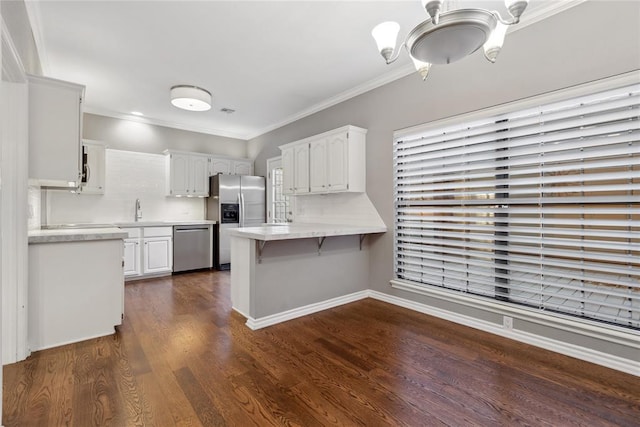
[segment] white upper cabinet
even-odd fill
[[[221,158],[211,157],[209,165],[210,166],[209,173],[210,176],[217,175],[218,173],[227,174],[231,174],[231,160],[226,158]]]
[[[284,195],[290,195],[294,194],[294,170],[295,166],[294,155],[294,150],[293,146],[288,148],[281,148],[282,155],[283,181],[283,186],[282,190]]]
[[[309,142],[309,180],[310,192],[315,193],[322,193],[327,191],[327,144],[325,139],[320,139]]]
[[[284,184],[283,189],[286,194],[294,194],[315,193],[320,194],[338,192],[366,192],[366,180],[365,155],[366,129],[359,128],[354,126],[346,126],[341,128],[281,146]]]
[[[58,80],[36,76],[28,76],[29,106],[29,178],[38,180],[41,185],[49,185],[74,187],[80,184],[82,161],[81,141],[82,119],[82,99],[84,95],[84,86]]]
[[[210,157],[209,171],[210,177],[219,173],[225,174],[242,175],[253,175],[253,162],[245,159],[235,159],[215,157]]]
[[[83,171],[82,184],[79,191],[83,194],[104,194],[105,184],[105,169],[106,149],[105,145],[99,142],[84,140],[82,146],[83,154],[86,158]]]
[[[193,194],[197,196],[208,196],[209,192],[209,161],[208,156],[192,155],[190,165],[192,181]]]
[[[172,196],[191,196],[204,197],[208,196],[209,190],[209,160],[207,156],[198,154],[169,151],[165,151],[166,157],[166,163],[167,195]]]
[[[248,160],[232,160],[231,165],[232,169],[232,173],[236,175],[253,175],[253,162]]]

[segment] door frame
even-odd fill
[[[4,20],[0,15],[0,58],[2,73],[0,115],[0,173],[2,177],[0,192],[0,271],[2,318],[0,322],[0,353],[2,357],[2,364],[12,363],[26,358],[30,354],[27,343],[28,261],[28,150],[28,88],[25,71]]]

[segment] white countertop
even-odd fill
[[[106,240],[121,239],[128,237],[127,233],[116,227],[109,227],[105,228],[83,228],[62,229],[30,230],[28,233],[28,244],[45,243],[54,243],[78,241]]]
[[[383,233],[387,231],[386,227],[382,226],[366,226],[323,224],[290,223],[279,225],[267,225],[256,227],[249,227],[227,230],[230,236],[266,241],[297,239],[334,236],[353,235],[379,233]]]

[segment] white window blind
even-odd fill
[[[427,286],[441,287],[549,312],[567,314],[632,328],[640,328],[640,85],[636,84],[564,101],[426,131],[418,136],[397,140],[394,145],[395,205],[395,265],[397,278]]]

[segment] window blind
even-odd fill
[[[640,327],[640,83],[576,98],[432,129],[394,142],[395,216],[395,266],[397,278],[428,286],[436,286],[554,313],[566,314],[636,329]]]

